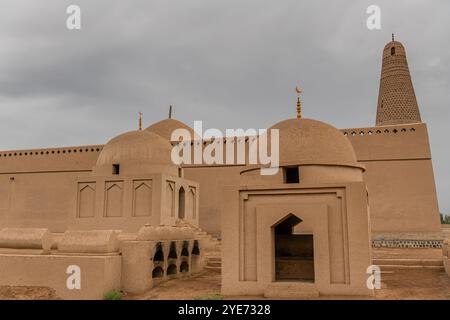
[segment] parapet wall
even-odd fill
[[[91,171],[96,162],[99,154],[104,145],[89,145],[85,146],[81,146],[58,148],[32,149],[26,150],[0,151],[0,174],[7,174],[41,172],[83,171]]]
[[[431,154],[429,144],[427,128],[425,123],[415,123],[417,124],[379,126],[373,127],[341,129],[344,135],[348,137],[354,148],[358,161],[395,160],[420,159],[431,159]]]
[[[102,148],[102,145],[90,145],[73,147],[6,151],[0,151],[0,227],[34,227],[49,228],[51,232],[64,232],[67,228],[69,214],[73,211],[76,200],[75,186],[77,177],[89,175]]]
[[[411,124],[342,129],[343,134],[347,136],[354,148],[358,161],[366,167],[364,178],[368,188],[371,221],[372,239],[375,240],[374,245],[381,243],[391,246],[401,247],[406,245],[410,247],[421,246],[432,247],[438,245],[441,238],[438,204],[426,123]]]

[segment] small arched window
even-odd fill
[[[392,47],[391,50],[391,55],[395,55],[395,47]]]
[[[183,187],[182,186],[179,190],[179,206],[178,215],[179,219],[184,219],[185,217],[185,191]]]

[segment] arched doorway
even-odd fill
[[[164,270],[160,267],[158,266],[154,268],[152,272],[152,278],[162,278],[164,275]]]
[[[275,263],[275,281],[291,281],[314,282],[314,257],[313,234],[293,234],[293,227],[302,222],[302,220],[293,214],[289,214],[283,219],[272,227],[274,233]]]
[[[167,269],[167,276],[176,276],[177,272],[177,268],[176,264],[170,264]]]
[[[185,191],[183,187],[182,186],[179,190],[179,206],[178,215],[179,219],[184,219],[185,217]]]

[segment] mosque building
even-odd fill
[[[325,295],[369,295],[373,293],[366,285],[367,269],[372,263],[371,251],[374,246],[440,248],[443,243],[427,127],[421,118],[403,45],[393,39],[384,46],[375,126],[339,129],[320,121],[302,118],[299,99],[296,118],[284,120],[271,127],[279,130],[280,171],[267,177],[258,173],[261,166],[250,164],[173,164],[170,150],[179,142],[171,140],[172,131],[181,128],[195,134],[189,126],[171,117],[147,127],[121,134],[103,145],[4,151],[0,154],[0,285],[37,285],[53,287],[64,298],[99,298],[107,290],[118,289],[141,293],[167,278],[198,272],[204,267],[203,250],[221,244],[223,294],[261,294],[267,297],[299,297]],[[79,264],[91,283],[80,291],[65,289],[66,265]],[[195,141],[205,148],[214,141]],[[247,143],[260,137],[247,137]],[[221,144],[226,154],[225,142]]]

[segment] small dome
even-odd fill
[[[280,155],[280,165],[309,164],[337,165],[361,167],[357,162],[354,150],[349,140],[343,134],[340,130],[326,123],[310,119],[289,119],[280,122],[271,127],[271,129],[278,129],[279,133]]]
[[[177,166],[171,160],[171,153],[172,147],[169,142],[157,134],[147,131],[136,130],[124,133],[110,140],[103,148],[99,156],[94,170],[94,174],[101,175],[111,175],[113,165],[120,165],[119,174],[134,174],[157,173],[165,173],[173,175],[177,175]]]
[[[177,129],[185,129],[189,131],[192,140],[197,139],[198,136],[191,127],[180,121],[170,118],[168,118],[153,124],[145,129],[146,131],[155,133],[164,138],[170,141],[172,141],[171,137],[173,132]]]

